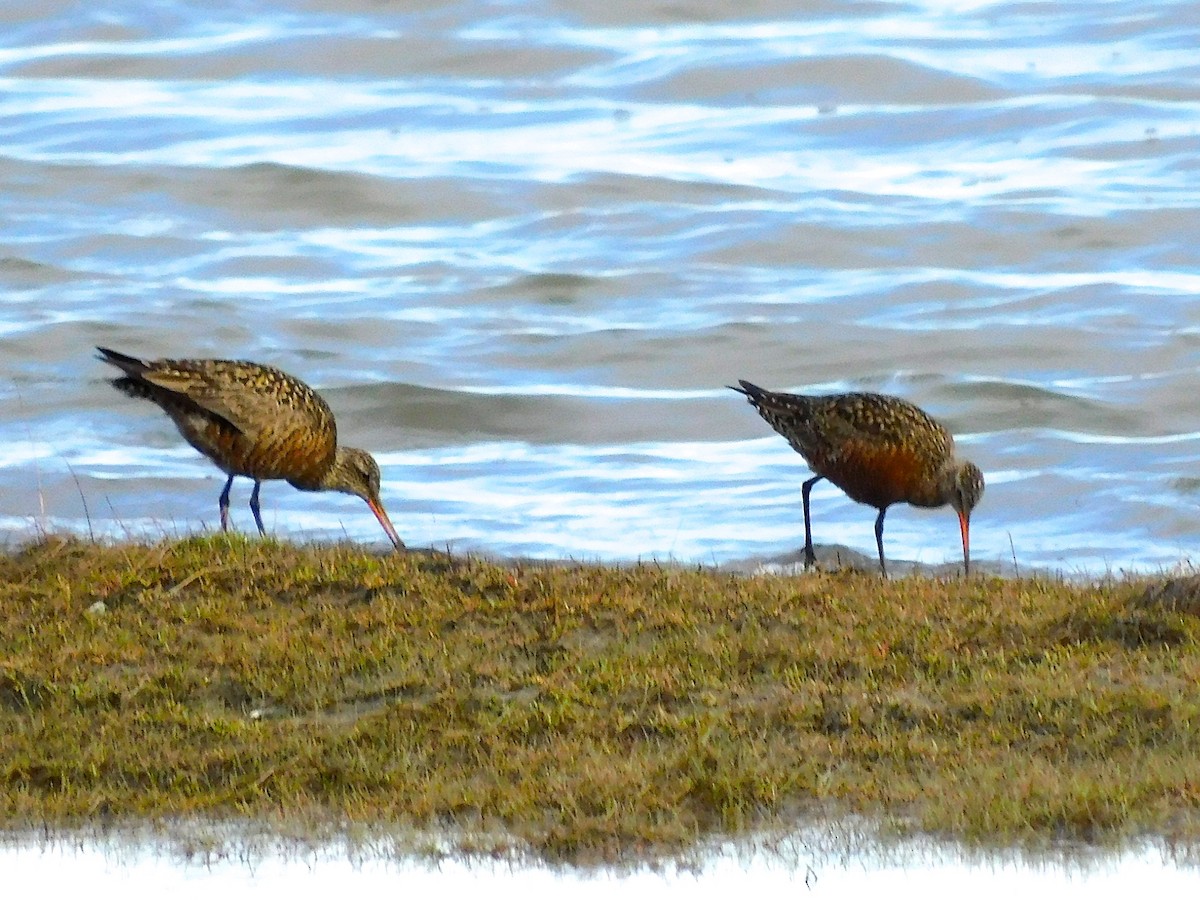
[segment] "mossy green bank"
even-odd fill
[[[375,555],[351,546],[309,547],[229,537],[114,546],[51,538],[0,557],[0,828],[61,827],[185,818],[286,823],[320,830],[386,826],[460,837],[464,850],[482,832],[545,859],[589,860],[678,853],[708,839],[861,813],[896,831],[921,831],[987,845],[1039,845],[1062,838],[1106,843],[1149,833],[1192,844],[1200,839],[1200,590],[1189,580],[1112,579],[1093,585],[1052,579],[894,579],[851,573],[748,576],[681,567],[505,564],[426,553]]]

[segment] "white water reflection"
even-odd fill
[[[69,841],[0,848],[0,862],[9,896],[87,896],[89,900],[202,897],[208,900],[218,891],[224,900],[238,900],[268,888],[294,898],[356,892],[365,897],[405,892],[407,896],[465,896],[485,890],[490,898],[559,899],[566,890],[572,898],[611,898],[616,890],[625,898],[727,898],[737,891],[763,896],[864,897],[885,892],[889,900],[955,898],[1010,900],[1014,896],[1126,900],[1137,893],[1185,897],[1200,884],[1200,870],[1172,858],[1163,846],[1149,844],[1118,854],[1062,857],[1050,862],[1011,857],[970,860],[954,849],[918,842],[890,849],[881,857],[872,851],[840,853],[810,848],[803,840],[785,842],[782,852],[740,852],[729,846],[693,869],[669,866],[629,871],[606,869],[555,869],[504,862],[412,861],[372,858],[341,850],[251,852],[214,855],[155,846]]]

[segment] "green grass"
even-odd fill
[[[146,545],[47,539],[0,558],[0,827],[53,829],[195,817],[324,833],[386,827],[446,836],[464,852],[477,848],[478,835],[544,859],[582,861],[679,854],[709,839],[848,815],[867,815],[895,833],[922,832],[988,846],[1043,846],[1060,838],[1110,844],[1149,833],[1190,844],[1200,839],[1200,625],[1189,580],[1113,580],[1091,585],[1052,580],[880,578],[852,573],[753,577],[651,565],[622,567],[509,565],[412,553],[375,556],[350,546],[308,547],[221,537]]]

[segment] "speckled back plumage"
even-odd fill
[[[304,382],[276,368],[251,362],[215,359],[162,359],[145,362],[110,351],[103,351],[105,360],[119,367],[126,374],[112,383],[128,395],[152,400],[171,417],[187,441],[227,473],[261,479],[285,479],[298,488],[314,490],[333,464],[337,449],[337,433],[333,414],[326,402]]]
[[[814,473],[829,479],[855,501],[882,508],[899,501],[930,508],[946,503],[940,488],[942,471],[954,454],[954,440],[948,431],[920,408],[895,396],[861,392],[830,395],[801,395],[769,391],[742,380],[742,391],[762,417],[802,455]]]

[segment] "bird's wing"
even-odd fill
[[[140,379],[160,389],[187,399],[205,412],[223,419],[240,432],[253,439],[258,429],[257,420],[248,402],[254,398],[250,395],[239,396],[224,379],[214,378],[211,373],[180,367],[154,367],[139,375]]]
[[[952,437],[943,426],[918,407],[899,398],[877,394],[842,394],[821,411],[821,425],[823,430],[834,438],[837,444],[854,445],[861,442],[881,448],[900,448],[935,459],[945,458],[952,453]]]

